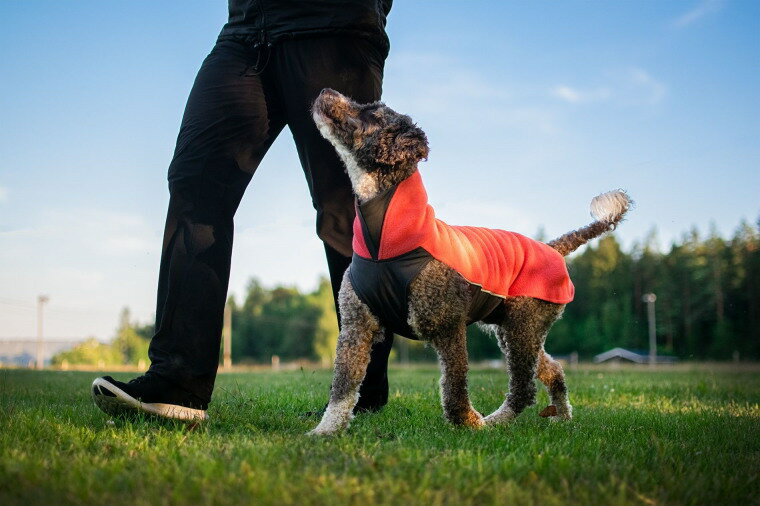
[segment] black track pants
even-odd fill
[[[158,374],[210,402],[218,364],[223,313],[228,288],[233,237],[233,217],[248,184],[269,147],[286,124],[291,129],[316,212],[317,233],[325,245],[329,273],[336,299],[342,276],[350,261],[354,210],[350,182],[332,146],[319,135],[310,113],[311,104],[321,90],[328,86],[363,103],[380,99],[384,58],[370,41],[344,36],[282,41],[272,47],[254,45],[254,40],[242,39],[219,40],[201,66],[189,97],[168,176],[170,199],[163,242],[157,298],[156,330],[149,347],[150,373]],[[360,404],[370,408],[387,402],[387,362],[393,337],[389,335],[385,342],[375,346],[366,380],[362,386]]]

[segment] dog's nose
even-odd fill
[[[330,88],[325,88],[320,92],[319,99],[324,100],[330,102],[343,102],[347,100],[345,96],[338,92]]]

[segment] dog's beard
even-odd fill
[[[347,173],[351,182],[354,193],[362,202],[370,199],[379,192],[379,186],[377,178],[370,173],[361,168],[353,152],[345,146],[334,134],[331,128],[324,121],[320,121],[315,112],[315,122],[321,134],[326,140],[332,144],[344,164]]]

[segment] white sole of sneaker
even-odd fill
[[[116,386],[101,378],[97,378],[92,382],[91,393],[95,405],[109,415],[116,416],[137,412],[141,412],[169,419],[184,421],[204,421],[209,419],[205,410],[194,409],[178,405],[159,403],[144,403],[131,396]]]

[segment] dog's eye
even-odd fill
[[[359,118],[361,125],[361,130],[366,133],[372,132],[378,129],[382,122],[378,118],[373,112],[365,110],[360,112]]]
[[[371,109],[366,109],[361,111],[360,116],[363,120],[368,120],[376,117],[375,112],[375,110]]]

